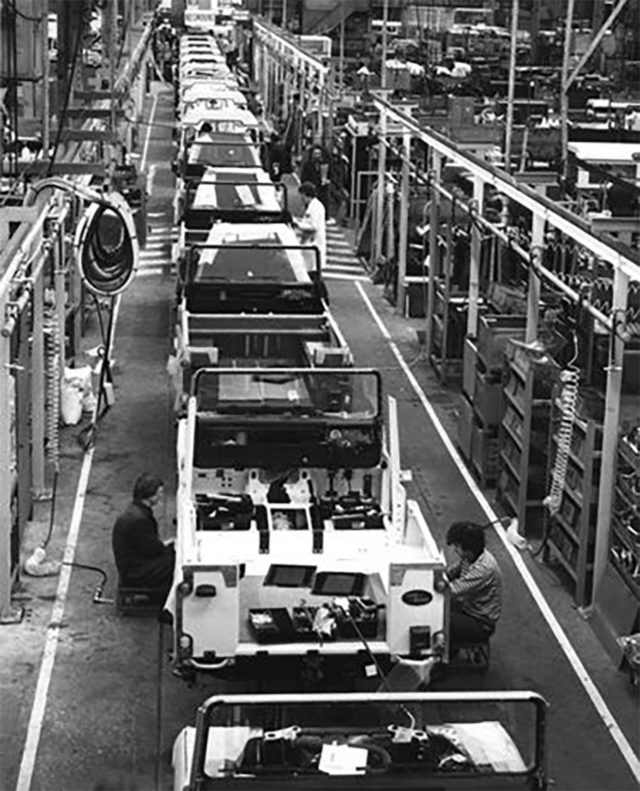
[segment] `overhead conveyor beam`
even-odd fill
[[[640,282],[640,258],[625,246],[592,230],[587,222],[535,192],[532,188],[517,182],[514,178],[492,166],[470,153],[463,151],[452,141],[431,129],[426,129],[413,119],[378,96],[374,96],[373,102],[381,114],[386,116],[387,122],[392,121],[404,131],[409,132],[439,154],[445,156],[455,164],[462,166],[474,177],[478,177],[486,184],[492,185],[496,190],[528,210],[533,214],[576,241],[600,259],[619,269],[632,280]]]
[[[257,18],[254,18],[254,31],[258,39],[288,62],[299,66],[303,64],[323,78],[329,74],[329,68],[321,60],[306,52],[300,45],[286,37],[275,27]]]

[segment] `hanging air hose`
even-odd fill
[[[61,342],[58,321],[51,319],[45,324],[44,331],[45,344],[47,409],[46,413],[47,443],[45,451],[46,459],[58,469],[60,459],[60,445],[59,430],[61,399],[60,394],[61,370]]]
[[[49,576],[57,574],[60,569],[60,563],[56,561],[45,561],[45,551],[52,536],[55,518],[55,508],[60,459],[60,440],[59,433],[60,411],[61,355],[61,342],[59,325],[53,317],[44,326],[45,350],[45,369],[47,402],[46,417],[46,430],[47,442],[45,453],[47,461],[53,465],[54,470],[48,531],[44,540],[24,562],[24,572],[31,576]]]
[[[562,415],[557,437],[557,447],[552,476],[550,492],[543,502],[552,516],[556,515],[560,509],[562,498],[562,493],[565,482],[571,445],[573,429],[575,418],[579,379],[579,370],[572,366],[561,372],[560,376],[562,384],[560,398]]]

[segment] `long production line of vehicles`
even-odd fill
[[[391,398],[385,411],[380,372],[358,368],[330,311],[317,249],[301,245],[292,225],[285,186],[273,182],[260,163],[261,122],[248,110],[245,96],[223,57],[214,32],[187,32],[181,35],[177,93],[176,221],[180,230],[175,248],[177,313],[171,369],[176,392],[178,489],[175,579],[166,607],[173,616],[173,668],[183,678],[240,670],[257,673],[268,662],[294,661],[307,668],[354,666],[356,673],[377,678],[384,693],[211,698],[202,705],[195,728],[184,728],[174,744],[175,789],[242,788],[352,788],[357,776],[358,787],[396,788],[546,788],[544,729],[546,705],[535,693],[446,694],[390,692],[385,669],[403,664],[417,672],[448,661],[448,591],[444,560],[415,501],[409,499],[402,479],[395,402]]]

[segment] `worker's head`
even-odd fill
[[[484,529],[481,526],[471,522],[462,521],[452,523],[448,530],[446,537],[447,544],[453,546],[455,550],[459,553],[461,557],[472,562],[484,551],[485,545]]]
[[[151,507],[158,502],[162,493],[163,485],[162,479],[155,475],[148,473],[143,473],[135,480],[133,491],[133,500],[144,503]]]
[[[311,200],[317,197],[316,189],[313,183],[309,182],[303,182],[300,186],[298,191],[306,208]]]

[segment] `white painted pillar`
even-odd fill
[[[467,324],[467,337],[477,338],[479,312],[478,305],[480,294],[480,287],[479,283],[480,275],[482,232],[480,225],[473,224],[471,229],[470,252],[469,297],[469,308]],[[484,182],[480,176],[476,175],[473,182],[473,202],[474,210],[478,216],[483,216],[484,198]]]
[[[31,399],[32,477],[32,486],[34,498],[41,498],[45,492],[45,381],[44,358],[44,312],[43,307],[44,297],[43,266],[39,271],[34,281],[32,297],[33,335],[32,346]]]
[[[435,307],[435,298],[437,283],[436,279],[438,266],[439,252],[438,238],[440,193],[437,187],[440,183],[444,156],[431,148],[431,178],[432,182],[429,227],[429,260],[428,283],[426,314],[426,353],[428,359],[432,353],[433,341],[433,330]]]
[[[10,338],[0,334],[0,468],[3,472],[0,476],[0,620],[11,620],[11,530],[12,526],[11,511],[11,501],[12,475],[8,474],[10,467],[11,455],[10,400]],[[5,317],[5,297],[0,300],[0,316]]]
[[[608,562],[611,520],[616,470],[616,460],[619,437],[620,397],[622,384],[624,345],[624,341],[621,336],[625,321],[629,283],[629,276],[616,266],[614,272],[612,310],[613,326],[611,344],[611,354],[607,371],[607,379],[603,436],[601,473],[600,477],[594,559],[593,586],[594,596],[597,591]]]
[[[405,311],[405,282],[407,262],[410,179],[411,132],[403,132],[402,165],[400,191],[399,232],[398,269],[398,277],[396,311],[403,316]]]
[[[540,308],[541,286],[541,278],[534,266],[529,266],[527,301],[527,319],[525,341],[530,344],[537,338]],[[542,257],[542,248],[544,241],[545,220],[537,214],[533,214],[530,260],[537,265],[540,265]]]
[[[379,141],[378,150],[377,185],[376,201],[374,219],[374,241],[372,253],[372,261],[374,265],[379,261],[382,256],[383,238],[383,219],[384,215],[386,159],[386,140],[387,118],[386,110],[381,107],[380,114]]]

